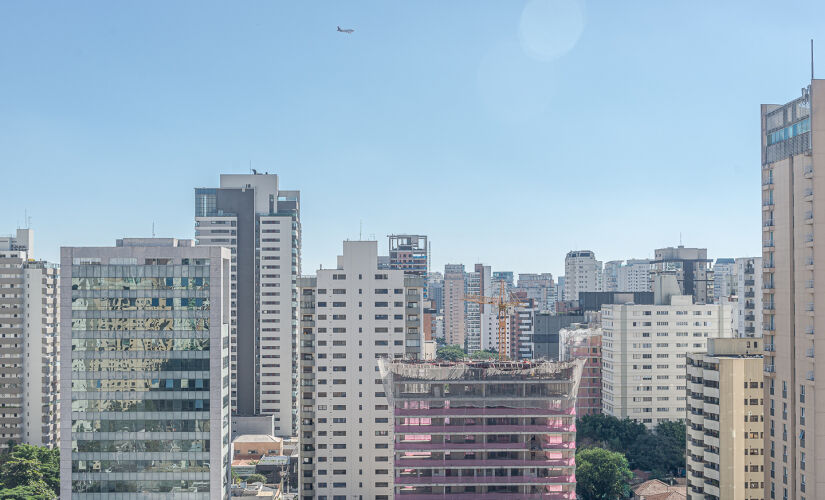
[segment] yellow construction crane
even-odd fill
[[[506,285],[504,280],[500,280],[500,290],[498,296],[489,297],[481,295],[465,295],[464,301],[485,305],[491,305],[497,307],[498,311],[498,359],[503,361],[507,359],[506,321],[508,312],[508,309],[522,305],[524,304],[513,297],[508,297],[506,290]]]

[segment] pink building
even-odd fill
[[[394,416],[394,498],[407,500],[462,499],[484,500],[575,499],[575,441],[576,395],[584,362],[480,361],[458,363],[394,361],[380,360],[379,365]]]

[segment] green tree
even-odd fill
[[[59,494],[59,450],[43,447],[24,444],[19,444],[12,447],[9,460],[29,460],[36,461],[39,465],[39,469],[42,474],[42,479],[52,491]],[[7,484],[4,478],[0,478],[0,480]]]
[[[246,481],[250,483],[255,482],[259,482],[264,483],[268,482],[265,476],[261,474],[250,474],[246,479]]]
[[[577,494],[584,500],[612,500],[625,497],[629,488],[628,482],[632,477],[627,459],[620,453],[600,448],[589,448],[576,453],[576,468]]]
[[[29,459],[13,457],[4,463],[0,468],[0,472],[2,475],[2,480],[4,488],[14,488],[18,486],[25,486],[37,483],[45,483],[43,473],[40,469],[40,461]]]
[[[466,355],[465,351],[461,347],[457,345],[449,345],[442,347],[438,348],[436,352],[436,358],[440,360],[453,361],[458,361],[464,359]]]
[[[56,494],[48,488],[45,483],[41,482],[39,484],[24,486],[18,486],[14,488],[0,490],[0,500],[53,500],[58,498]]]
[[[481,350],[472,354],[471,359],[477,359],[488,360],[497,358],[498,354],[497,352],[490,350]]]

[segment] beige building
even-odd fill
[[[465,311],[466,307],[464,299],[466,291],[464,266],[460,264],[446,264],[445,269],[443,291],[444,313],[444,337],[448,345],[458,345],[463,348],[465,345]]]
[[[694,304],[690,295],[682,295],[674,275],[657,276],[654,285],[654,305],[616,304],[604,305],[602,311],[602,412],[620,419],[629,418],[653,428],[662,421],[686,419],[686,356],[688,352],[705,350],[708,338],[733,337],[731,304]]]
[[[762,340],[757,338],[734,338],[730,339],[708,339],[706,352],[689,353],[687,357],[687,444],[686,475],[688,483],[687,494],[690,500],[762,500],[764,496],[764,456]]]
[[[765,498],[811,500],[825,497],[825,441],[821,430],[825,424],[825,400],[819,400],[815,380],[825,381],[825,363],[817,363],[816,345],[825,346],[825,319],[823,299],[825,293],[825,228],[825,204],[816,204],[815,197],[825,195],[825,175],[817,175],[817,168],[825,169],[825,80],[812,80],[800,97],[784,105],[761,105],[762,146],[763,294],[763,316],[765,391]],[[819,361],[825,360],[825,353],[819,353]],[[769,435],[769,429],[775,429],[775,435]]]
[[[283,439],[275,436],[267,435],[241,435],[232,440],[232,452],[233,460],[238,459],[259,459],[265,455],[283,455]]]

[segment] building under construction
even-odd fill
[[[575,439],[576,397],[584,359],[565,362],[499,361],[427,362],[380,360],[379,367],[394,416],[394,490],[396,498],[419,500],[453,498],[509,500],[576,498],[575,461]]]

